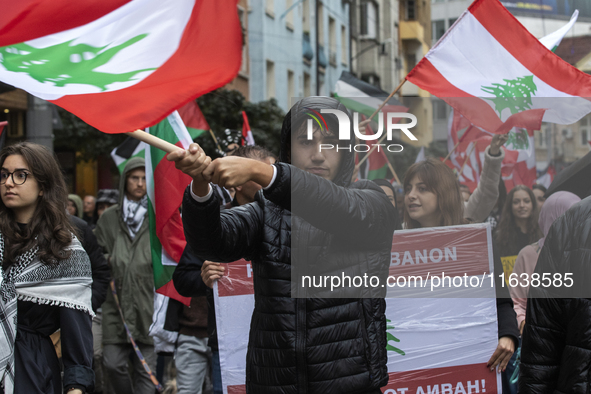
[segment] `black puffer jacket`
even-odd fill
[[[591,393],[591,301],[588,297],[591,291],[591,196],[574,206],[554,222],[546,238],[537,263],[535,273],[542,275],[547,272],[554,279],[554,274],[561,274],[563,283],[569,284],[564,279],[564,274],[569,272],[573,282],[573,287],[530,287],[522,347],[522,360],[519,379],[520,393]]]
[[[378,185],[364,181],[349,186],[354,166],[354,155],[344,152],[336,178],[331,182],[286,164],[290,143],[291,121],[289,113],[283,123],[281,162],[277,167],[277,178],[271,187],[264,192],[264,200],[220,212],[218,200],[212,199],[204,203],[195,202],[187,189],[183,204],[183,222],[187,240],[200,258],[227,263],[242,258],[253,261],[253,276],[255,292],[255,304],[249,336],[246,385],[248,394],[300,394],[361,393],[374,392],[388,382],[386,343],[385,300],[381,298],[291,299],[292,219],[300,224],[309,240],[331,239],[331,247],[307,248],[312,258],[321,260],[329,266],[356,264],[364,269],[387,272],[395,223],[393,206]],[[305,108],[335,108],[347,110],[330,98],[308,98],[291,110],[304,112]],[[292,204],[297,207],[301,217],[291,216]]]

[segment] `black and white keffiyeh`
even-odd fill
[[[123,211],[123,218],[127,226],[130,235],[132,239],[134,239],[142,224],[145,216],[147,212],[147,194],[144,197],[136,201],[128,199],[126,195],[124,198]]]
[[[17,329],[17,300],[25,301],[82,310],[94,316],[91,305],[91,297],[92,275],[90,261],[85,251],[77,238],[73,235],[73,239],[68,249],[72,251],[69,258],[61,261],[56,265],[48,265],[41,262],[37,255],[38,247],[35,247],[16,258],[16,263],[5,272],[0,266],[0,374],[4,394],[14,394],[14,347]],[[0,263],[4,258],[4,237],[0,233]]]

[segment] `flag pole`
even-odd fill
[[[380,111],[390,98],[400,90],[403,85],[406,81],[406,76],[400,83],[392,92],[382,103],[367,120],[371,121],[374,116]],[[357,171],[360,166],[371,154],[375,150],[379,143],[380,143],[386,138],[387,134],[386,132],[379,141],[378,139],[378,144],[374,144],[364,157],[360,159],[359,163],[354,167]]]
[[[374,112],[368,119],[371,121],[372,119],[385,105],[393,96],[395,94],[398,92],[406,81],[406,76],[399,84],[382,103]]]
[[[150,145],[154,147],[164,151],[168,153],[171,153],[177,150],[184,150],[180,147],[168,142],[161,139],[142,130],[139,129],[132,132],[128,132],[127,135],[137,139]]]
[[[209,130],[210,134],[212,137],[217,147],[222,154],[223,154],[223,149],[222,151],[221,147],[218,142],[217,137],[216,139],[215,135],[211,129],[211,127]]]
[[[403,185],[402,184],[398,176],[389,160],[389,159],[386,154],[386,157],[388,166],[394,177],[396,181],[399,185]]]
[[[471,154],[474,150],[476,147],[478,143],[476,140],[472,148],[469,153],[468,153],[460,170],[459,173],[458,177],[462,175],[463,171],[463,170],[469,159]]]
[[[459,145],[462,142],[461,139],[460,139],[450,152],[448,154],[443,161],[444,162],[448,160],[451,155]]]

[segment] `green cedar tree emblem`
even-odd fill
[[[512,131],[508,133],[508,139],[506,144],[509,148],[511,145],[513,149],[525,150],[529,148],[529,140],[527,131],[524,129],[517,129],[520,131]]]
[[[490,99],[495,105],[495,110],[501,115],[504,109],[509,108],[512,115],[531,108],[532,103],[531,98],[537,91],[537,87],[533,80],[533,75],[520,77],[512,80],[504,79],[505,84],[493,83],[492,86],[482,86],[480,90],[493,95],[497,98]]]
[[[387,351],[394,351],[400,354],[401,355],[405,356],[406,354],[404,351],[394,346],[389,343],[390,341],[399,342],[401,341],[389,332],[387,332],[387,345],[386,347]],[[396,327],[389,325],[387,325],[387,330],[393,329]],[[386,319],[386,323],[391,323],[391,320]]]
[[[154,70],[155,68],[146,69],[117,74],[95,71],[99,67],[107,63],[119,52],[145,38],[148,34],[140,34],[119,45],[106,49],[108,45],[97,47],[86,44],[70,45],[74,40],[43,48],[35,48],[25,43],[11,45],[0,48],[0,62],[6,70],[14,72],[25,73],[36,80],[42,83],[48,82],[60,87],[70,84],[83,84],[95,86],[105,91],[107,86],[116,82],[129,82],[140,72]]]

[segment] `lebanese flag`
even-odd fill
[[[92,126],[106,133],[121,133],[145,128],[159,122],[174,110],[197,97],[226,84],[234,78],[239,71],[242,55],[242,31],[236,7],[236,0],[90,0],[74,2],[65,0],[21,0],[4,2],[0,19],[0,80],[56,104],[73,113]]]
[[[173,273],[185,249],[187,243],[185,239],[181,216],[179,211],[185,189],[191,183],[191,178],[175,168],[174,163],[165,159],[166,152],[148,145],[145,150],[146,172],[146,178],[150,232],[150,239],[155,287],[157,292],[164,295],[178,300],[189,306],[190,299],[179,295],[171,281]],[[175,111],[161,122],[147,129],[149,133],[186,150],[192,142],[192,138],[183,123],[179,113]]]
[[[591,111],[591,76],[578,70],[561,59],[547,48],[524,28],[498,0],[476,0],[407,76],[408,81],[444,100],[477,126],[493,133],[505,133],[514,127],[538,130],[542,121],[563,124],[573,124]]]
[[[450,150],[460,143],[450,156],[450,161],[445,164],[458,171],[459,181],[467,185],[473,193],[480,180],[480,175],[483,166],[486,148],[490,145],[493,134],[485,131],[473,125],[457,112],[452,110],[448,131],[448,146]],[[509,131],[509,139],[502,148],[505,152],[505,157],[502,164],[501,173],[508,191],[516,185],[522,184],[531,187],[536,179],[534,135],[532,131],[514,128]],[[458,134],[464,130],[462,136],[458,139]]]
[[[249,125],[248,119],[246,114],[245,111],[242,111],[243,120],[242,139],[242,145],[252,146],[256,144],[255,143],[253,135]]]

